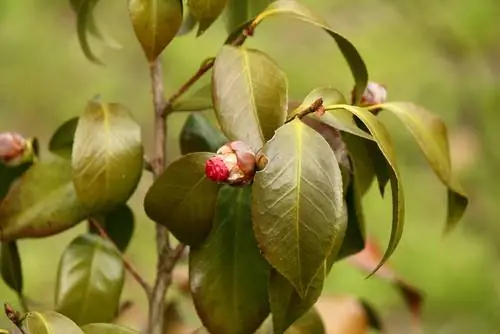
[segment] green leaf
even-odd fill
[[[254,229],[259,246],[268,262],[293,284],[300,296],[305,296],[315,275],[334,246],[342,242],[343,234],[343,211],[342,178],[338,163],[333,152],[326,141],[315,131],[298,120],[294,120],[280,128],[273,139],[267,143],[263,150],[269,161],[265,169],[255,175],[253,187],[253,219]]]
[[[325,327],[320,315],[314,306],[301,317],[290,326],[284,333],[287,334],[326,334]],[[259,330],[254,334],[273,334],[274,332],[273,326],[272,317],[268,317]]]
[[[392,226],[389,244],[381,261],[372,273],[375,273],[387,260],[392,254],[396,248],[401,238],[404,224],[404,195],[398,168],[396,162],[395,153],[391,138],[385,127],[372,113],[365,109],[348,105],[335,105],[325,107],[329,110],[344,109],[350,112],[357,117],[368,129],[375,140],[381,152],[386,160],[391,185],[392,205],[393,209],[392,218]]]
[[[149,62],[154,62],[170,42],[174,39],[182,24],[183,16],[183,7],[182,0],[128,0],[129,13],[135,34],[142,47],[145,54]]]
[[[121,205],[97,217],[98,221],[107,233],[109,237],[121,252],[125,252],[132,238],[134,230],[134,214],[128,205]],[[99,234],[99,233],[93,224],[89,224],[89,233]]]
[[[195,20],[199,22],[199,26],[197,36],[201,36],[212,24],[220,15],[224,9],[226,5],[227,0],[187,0],[187,4]]]
[[[103,37],[97,27],[95,23],[93,12],[99,0],[70,0],[71,7],[76,14],[77,33],[79,42],[83,52],[87,59],[93,63],[103,65],[102,61],[92,52],[90,45],[88,41],[88,32],[92,33],[95,37],[101,38]]]
[[[213,157],[213,153],[201,152],[186,155],[171,163],[150,188],[145,196],[144,205],[146,214],[154,221],[167,227],[178,240],[189,245],[195,245],[205,240],[211,229],[215,210],[215,206],[220,185],[208,179],[204,172],[205,161]]]
[[[196,19],[194,17],[189,9],[190,8],[184,8],[183,20],[181,26],[177,32],[176,36],[182,36],[187,34],[191,32],[195,27],[197,23]]]
[[[53,153],[67,158],[71,157],[72,150],[75,132],[78,124],[78,116],[70,119],[65,122],[60,126],[58,128],[52,136],[49,143],[49,150]]]
[[[217,117],[224,133],[230,140],[240,140],[246,143],[254,150],[260,149],[266,141],[272,138],[277,128],[283,125],[286,117],[288,86],[286,76],[274,61],[261,51],[224,45],[217,56],[214,65],[212,82],[214,102]]]
[[[345,198],[347,210],[347,216],[348,218],[347,227],[341,248],[338,255],[337,260],[341,259],[356,253],[362,251],[365,245],[365,236],[366,232],[364,215],[362,207],[361,191],[357,176],[358,174],[356,170],[357,166],[354,162],[354,171],[351,175],[351,182],[345,194]]]
[[[22,323],[22,327],[26,332],[26,334],[85,334],[73,321],[59,313],[52,311],[45,311],[43,312],[30,312],[26,314],[26,317]]]
[[[19,294],[22,294],[23,288],[23,279],[21,262],[16,241],[12,241],[10,242],[5,242],[1,243],[0,258],[0,272],[3,280],[8,286]]]
[[[348,64],[355,82],[354,93],[354,102],[357,103],[360,99],[366,88],[368,80],[368,72],[364,62],[354,45],[346,38],[330,28],[324,20],[313,13],[305,6],[299,2],[294,0],[278,0],[273,2],[261,13],[256,17],[237,28],[234,32],[229,35],[226,41],[226,44],[232,43],[246,28],[251,28],[255,29],[261,22],[270,17],[279,16],[286,16],[297,19],[323,29],[327,33],[334,39]]]
[[[56,310],[68,317],[80,325],[97,322],[111,322],[118,312],[120,297],[124,282],[124,267],[120,255],[111,243],[96,235],[90,234],[84,234],[74,239],[64,252],[59,263],[56,291]]]
[[[7,194],[12,184],[15,180],[21,176],[32,166],[32,162],[28,161],[17,166],[8,166],[0,162],[0,205],[2,200]]]
[[[82,327],[83,332],[86,334],[139,334],[139,332],[126,327],[113,324],[105,323],[94,323],[92,324],[88,324]]]
[[[90,101],[79,120],[74,139],[72,158],[73,180],[78,197],[83,204],[90,210],[97,211],[110,209],[127,201],[134,191],[140,179],[143,168],[143,151],[140,126],[133,118],[128,110],[122,105],[115,103],[102,103],[95,101]]]
[[[237,27],[246,22],[251,18],[256,16],[267,7],[272,0],[227,0],[228,2],[226,8],[226,30],[230,33],[236,29]]]
[[[87,212],[77,198],[72,179],[72,173],[70,164],[68,160],[56,156],[52,156],[36,163],[19,179],[13,184],[9,192],[0,204],[0,241],[7,241],[22,238],[44,237],[53,235],[66,230],[70,228],[86,218]]]
[[[205,327],[212,333],[253,333],[261,324],[269,313],[268,295],[267,284],[268,280],[269,266],[260,253],[252,230],[251,207],[251,187],[240,188],[225,186],[219,192],[213,229],[211,233],[203,244],[190,250],[189,266],[191,291],[195,307]]]
[[[391,103],[385,103],[378,106],[391,112],[398,117],[415,139],[417,143],[427,160],[432,169],[439,178],[448,188],[448,208],[446,229],[450,230],[456,225],[463,215],[468,205],[468,197],[457,180],[453,175],[450,159],[449,146],[446,126],[442,120],[436,115],[431,113],[423,108],[410,103],[400,102],[395,102]]]
[[[200,88],[196,92],[189,96],[183,99],[180,99],[173,104],[172,110],[177,111],[189,111],[187,112],[196,111],[201,111],[213,108],[212,97],[212,89],[211,84],[207,84]]]
[[[375,177],[375,171],[374,164],[367,150],[368,149],[367,142],[364,138],[352,135],[348,133],[343,133],[342,138],[347,147],[354,169],[355,176],[359,192],[362,197],[370,187]],[[380,151],[377,145],[376,150]]]
[[[183,155],[195,152],[215,152],[228,141],[218,128],[214,126],[206,116],[197,113],[193,113],[188,118],[181,132],[180,144],[181,152]]]

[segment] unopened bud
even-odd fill
[[[0,161],[8,165],[16,165],[16,161],[21,160],[26,150],[27,146],[27,142],[20,134],[9,132],[4,133],[0,133]]]
[[[374,82],[369,82],[361,98],[360,105],[363,106],[370,106],[383,103],[387,100],[387,90],[385,86]],[[354,89],[351,93],[354,94]]]
[[[205,173],[208,178],[216,182],[224,182],[233,185],[246,185],[252,181],[255,171],[255,155],[249,146],[240,141],[235,141],[224,145],[216,151],[216,155],[207,161],[205,167]]]

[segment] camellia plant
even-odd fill
[[[412,310],[417,315],[421,297],[415,289],[398,279],[384,264],[394,251],[403,233],[405,198],[391,137],[377,116],[381,113],[394,114],[414,138],[435,174],[448,188],[447,232],[460,220],[469,200],[452,174],[446,128],[439,117],[409,102],[387,102],[387,88],[369,80],[366,65],[353,44],[298,1],[200,0],[128,0],[130,20],[150,69],[154,112],[154,155],[144,156],[141,129],[129,110],[121,103],[107,102],[97,97],[90,100],[81,114],[60,125],[48,144],[50,154],[38,155],[38,141],[13,133],[0,133],[0,216],[1,272],[4,282],[19,295],[22,312],[6,303],[5,312],[21,334],[138,333],[117,323],[125,307],[120,304],[125,272],[129,272],[145,291],[149,302],[147,325],[141,331],[147,334],[168,333],[167,290],[173,283],[176,266],[187,257],[189,274],[184,286],[203,325],[196,333],[228,334],[279,333],[325,333],[325,328],[314,306],[322,292],[323,285],[334,263],[345,259],[398,285]],[[244,47],[245,40],[257,35],[260,23],[282,15],[308,23],[327,33],[338,46],[352,73],[354,89],[346,94],[332,87],[318,87],[299,100],[289,97],[287,76],[277,63],[263,51]],[[24,295],[20,255],[16,246],[19,239],[48,237],[67,230],[85,221],[89,231],[71,241],[60,258],[54,308],[37,305]],[[196,29],[196,36],[202,35],[223,12],[230,35],[214,57],[209,59],[167,100],[164,94],[160,56],[173,39]],[[134,213],[127,204],[143,173],[151,173],[154,179],[144,198],[144,211],[155,224],[158,261],[155,283],[147,282],[124,255],[134,230]],[[384,254],[378,254],[371,239],[367,239],[361,199],[374,181],[383,197],[389,182],[393,210],[390,240]],[[91,62],[100,63],[86,39],[89,34],[107,41],[95,23],[93,13],[97,0],[70,0],[77,17],[77,29],[82,51]],[[190,112],[180,138],[182,156],[166,166],[166,121],[176,112]],[[186,94],[199,79],[210,72],[211,82],[191,95]]]

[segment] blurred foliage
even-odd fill
[[[394,125],[388,127],[394,135],[408,202],[406,232],[391,262],[404,278],[418,285],[425,292],[424,317],[425,333],[494,333],[500,323],[495,315],[500,307],[500,258],[498,208],[496,201],[500,194],[494,180],[500,159],[494,145],[500,139],[496,128],[499,118],[496,107],[500,101],[500,30],[497,23],[500,7],[498,0],[445,0],[441,1],[365,0],[301,0],[327,18],[331,26],[350,38],[359,49],[371,71],[370,78],[387,86],[390,100],[412,100],[441,115],[449,127],[454,165],[471,197],[471,208],[453,233],[444,238],[441,227],[445,211],[446,192],[428,168],[411,139],[391,115],[381,115]],[[91,37],[92,48],[106,66],[98,66],[87,61],[79,48],[73,17],[68,1],[2,0],[0,4],[0,131],[13,130],[46,143],[59,123],[82,113],[87,101],[97,93],[128,106],[145,130],[151,128],[152,114],[147,65],[128,18],[126,5],[116,2],[102,2],[95,16],[99,27],[123,46],[120,50],[109,48]],[[265,50],[282,66],[292,82],[290,94],[300,100],[314,87],[331,85],[349,92],[351,83],[347,66],[332,66],[344,61],[325,33],[304,24],[288,25],[285,18],[261,24],[262,33],[249,40],[248,45]],[[26,295],[36,295],[51,305],[55,278],[56,267],[55,254],[61,254],[71,239],[86,228],[83,224],[76,229],[47,239],[20,241],[18,250],[22,253]],[[215,55],[225,38],[224,23],[222,18],[197,40],[194,32],[173,41],[164,56],[165,84],[168,93],[176,88],[208,57]],[[327,286],[328,292],[356,293],[377,306],[383,306],[383,317],[396,320],[388,324],[397,327],[409,316],[404,312],[403,301],[389,285],[377,280],[364,280],[364,274],[341,263],[334,267]],[[154,227],[139,208],[150,177],[146,174],[131,202],[137,213],[136,231],[129,248],[129,256],[150,279],[156,264],[152,244]],[[390,200],[380,200],[376,187],[372,187],[365,201],[368,230],[372,232],[385,244],[389,236]],[[178,136],[187,115],[179,114],[171,118],[169,137],[170,160],[179,154]],[[127,278],[125,295],[146,302],[137,286]],[[6,286],[0,285],[0,296],[17,306],[16,296]],[[143,132],[147,152],[151,149],[152,133]],[[0,327],[6,326],[7,320],[1,316]]]

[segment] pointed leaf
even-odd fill
[[[284,124],[286,116],[288,86],[286,76],[274,61],[267,55],[260,51],[224,45],[216,58],[213,70],[213,95],[216,114],[224,134],[231,140],[240,140],[248,144],[254,150],[260,149],[266,141],[273,137],[275,130]]]
[[[124,282],[124,267],[120,255],[111,243],[96,235],[86,234],[78,237],[71,242],[64,252],[59,263],[56,291],[56,310],[75,321],[78,325],[82,325],[95,322],[109,322],[113,320],[117,313],[119,306],[119,301]]]
[[[404,223],[404,204],[405,206],[403,191],[398,168],[396,162],[395,154],[391,138],[386,129],[372,113],[365,109],[348,105],[335,105],[325,107],[329,110],[344,109],[350,112],[357,117],[368,129],[375,140],[379,148],[386,160],[391,185],[392,205],[393,209],[392,218],[392,226],[389,244],[381,261],[372,274],[382,266],[392,254],[396,248],[402,235]]]
[[[23,288],[23,279],[21,262],[16,241],[9,242],[1,242],[0,259],[0,272],[3,280],[8,286],[19,294],[22,294]]]
[[[65,122],[60,126],[58,128],[52,136],[49,142],[49,150],[53,153],[61,156],[67,158],[71,157],[72,150],[75,132],[77,127],[79,118],[75,117],[70,119]]]
[[[386,103],[378,106],[391,112],[399,118],[413,136],[430,165],[433,170],[440,179],[448,188],[448,209],[446,230],[452,229],[462,217],[468,204],[468,198],[458,181],[453,175],[451,166],[447,130],[445,124],[438,116],[431,113],[423,108],[410,103],[398,102]]]
[[[268,262],[282,275],[291,282],[301,296],[305,295],[314,277],[335,244],[343,242],[343,204],[341,172],[334,154],[326,141],[317,133],[299,120],[295,120],[280,128],[273,139],[264,147],[263,152],[268,158],[269,162],[264,170],[256,174],[253,186],[253,199],[252,208],[254,229],[259,246]]]
[[[206,241],[199,247],[190,249],[190,283],[194,304],[203,323],[208,330],[213,333],[253,333],[269,314],[268,293],[267,287],[269,266],[260,253],[252,230],[251,209],[251,187],[242,188],[223,186],[219,192],[213,229]]]
[[[134,191],[142,174],[143,166],[143,151],[140,126],[132,117],[129,111],[122,105],[115,103],[103,103],[90,100],[85,111],[79,119],[75,134],[72,157],[73,179],[78,197],[83,204],[89,209],[95,211],[110,209],[127,201]]]
[[[52,311],[45,311],[43,312],[30,312],[26,314],[26,317],[22,323],[23,328],[27,334],[85,334],[73,321],[59,313]]]
[[[139,332],[126,327],[114,324],[104,323],[91,323],[93,324],[88,324],[82,327],[83,332],[86,334],[139,334]]]
[[[70,2],[73,10],[77,15],[77,29],[78,39],[83,52],[87,59],[92,62],[96,64],[103,64],[101,60],[97,58],[91,49],[88,40],[88,32],[91,32],[95,35],[100,36],[100,33],[95,24],[93,13],[96,5],[98,4],[99,0],[71,0]]]
[[[183,9],[182,0],[129,0],[129,13],[136,37],[137,37],[149,62],[153,62],[162,52],[166,47],[173,40],[181,26],[183,18]]]
[[[226,4],[227,0],[187,0],[187,4],[195,20],[199,22],[199,26],[197,36],[201,36],[212,24],[220,15],[224,9]]]
[[[56,234],[70,228],[86,218],[87,212],[78,200],[71,177],[71,167],[68,160],[56,156],[52,156],[36,163],[19,179],[13,184],[8,194],[0,204],[0,241],[8,241],[21,238],[45,237]]]
[[[213,108],[212,97],[212,89],[211,84],[207,84],[199,89],[191,95],[183,99],[180,99],[173,104],[172,109],[177,112],[180,111],[201,111]]]
[[[184,14],[182,24],[178,31],[177,32],[176,36],[182,36],[186,35],[192,31],[196,26],[197,22],[196,20],[189,9],[190,8],[184,8]]]
[[[201,114],[196,113],[189,116],[181,132],[180,144],[181,148],[181,152],[183,155],[195,152],[215,152],[228,141],[218,128],[214,126],[207,117]]]
[[[373,162],[367,150],[368,149],[367,142],[364,138],[352,135],[348,133],[343,133],[342,138],[347,147],[353,166],[355,176],[360,196],[363,196],[369,189],[375,177]],[[380,151],[377,146],[376,150]]]
[[[347,62],[349,66],[355,82],[354,93],[354,102],[359,101],[366,88],[368,80],[368,72],[365,64],[363,60],[353,44],[346,38],[330,28],[324,20],[313,13],[305,6],[296,0],[278,0],[272,2],[265,10],[254,19],[248,21],[236,29],[226,40],[226,44],[231,43],[247,28],[251,28],[255,29],[259,24],[267,18],[275,16],[286,16],[300,20],[318,27],[322,29],[334,39]]]
[[[189,245],[199,244],[206,238],[211,229],[215,210],[215,206],[220,185],[208,179],[204,172],[205,161],[213,157],[213,153],[201,152],[186,155],[170,164],[167,168],[153,184],[148,191],[145,197],[144,204],[145,212],[153,221],[166,226],[179,241]]]
[[[283,334],[326,334],[325,327],[320,315],[314,306],[301,317],[292,324]],[[274,332],[272,320],[272,317],[268,317],[259,330],[254,334],[273,334]]]
[[[235,30],[238,26],[242,25],[250,19],[256,16],[268,6],[272,0],[227,0],[226,11],[226,30],[230,33]]]
[[[97,217],[97,219],[106,232],[108,236],[118,248],[121,252],[125,252],[132,238],[134,230],[134,214],[128,205],[121,205]],[[89,224],[89,233],[99,234],[99,233],[93,224]]]

